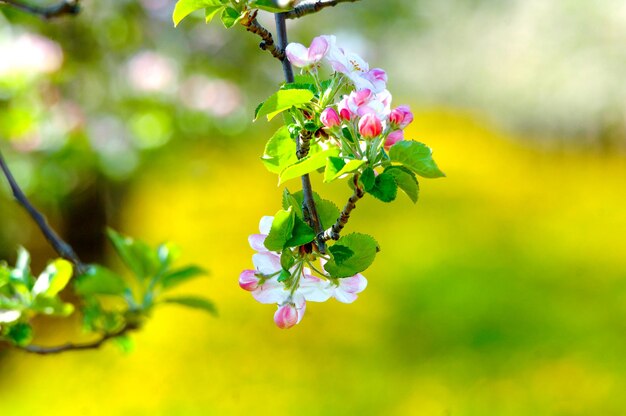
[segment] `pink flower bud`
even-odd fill
[[[355,107],[360,107],[368,103],[372,98],[373,94],[371,90],[369,89],[362,89],[364,90],[356,91],[351,94],[349,99],[353,102]]]
[[[259,279],[256,275],[256,270],[244,270],[240,275],[239,280],[239,284],[241,288],[247,291],[252,291],[256,290],[259,286]]]
[[[320,120],[324,126],[330,129],[339,126],[341,122],[339,115],[332,107],[328,107],[321,113]]]
[[[376,115],[372,113],[368,113],[363,116],[360,120],[358,126],[359,132],[364,139],[370,139],[379,136],[382,132],[382,123],[380,119]]]
[[[368,73],[368,75],[372,80],[381,81],[385,83],[389,80],[386,73],[383,69],[379,68],[373,68],[375,69],[371,69]]]
[[[391,111],[389,118],[391,124],[396,127],[403,129],[407,127],[413,120],[413,114],[410,110],[408,106],[399,106]]]
[[[404,134],[402,130],[395,130],[389,134],[385,140],[384,147],[387,151],[392,146],[398,142],[404,140]]]
[[[286,329],[290,328],[294,326],[298,323],[298,313],[295,306],[292,304],[286,304],[279,307],[274,316],[274,320],[277,326],[282,329]]]
[[[341,119],[348,121],[352,119],[354,115],[350,109],[348,102],[348,96],[345,96],[338,104],[339,115]]]

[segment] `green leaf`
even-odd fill
[[[340,210],[332,201],[321,198],[318,194],[314,192],[313,197],[317,210],[318,216],[323,228],[327,228],[336,221],[340,214]],[[303,194],[301,190],[295,193],[290,195],[290,201],[296,201],[292,203],[294,207],[301,207],[303,202]],[[302,212],[300,208],[299,211],[294,211],[302,218]],[[283,200],[283,205],[285,208],[285,200]]]
[[[32,277],[30,273],[30,255],[27,250],[22,247],[18,247],[18,254],[15,268],[11,272],[10,279],[14,281],[20,282],[29,287],[32,283]]]
[[[205,21],[206,23],[210,23],[216,15],[222,11],[224,7],[225,6],[209,6],[205,8]]]
[[[281,254],[280,259],[281,267],[285,270],[289,270],[295,263],[295,258],[291,250],[284,250]]]
[[[273,220],[270,232],[264,242],[265,247],[270,251],[281,251],[292,236],[295,221],[294,218],[295,216],[293,211],[290,207],[288,210],[281,210],[276,213]]]
[[[296,144],[291,136],[287,127],[283,125],[267,142],[262,160],[265,166],[270,172],[278,174],[287,167],[297,162],[298,160],[296,153]]]
[[[38,277],[32,290],[33,295],[40,296],[52,297],[58,294],[69,282],[73,273],[73,266],[69,261],[62,259],[57,259],[48,265],[44,272]]]
[[[268,121],[270,120],[282,112],[289,109],[294,106],[298,107],[308,103],[313,99],[314,95],[309,89],[289,89],[287,90],[280,90],[268,98],[258,109],[255,115],[255,120],[263,116],[267,116]]]
[[[338,278],[343,278],[352,276],[365,270],[372,264],[378,250],[378,244],[372,237],[364,234],[354,233],[340,238],[333,246],[329,247],[329,251],[334,257],[324,265],[324,269],[333,277]],[[349,252],[353,253],[348,256]]]
[[[232,7],[227,6],[223,11],[221,17],[222,22],[226,28],[230,28],[234,25],[240,20],[242,16],[239,11],[238,11]]]
[[[65,317],[71,315],[74,311],[74,305],[67,303],[63,302],[59,297],[36,297],[31,305],[31,309],[39,314],[61,316]]]
[[[281,8],[277,7],[274,1],[270,0],[255,0],[250,3],[250,7],[261,9],[273,13],[277,13],[284,12],[288,10],[292,9],[292,7],[285,8]]]
[[[326,166],[327,160],[330,157],[339,155],[339,149],[334,147],[333,148],[310,155],[289,166],[282,171],[279,176],[279,185],[287,181],[304,175]]]
[[[32,329],[30,325],[26,323],[18,323],[10,327],[6,337],[15,344],[20,346],[24,346],[30,343],[32,339],[33,333]]]
[[[417,179],[414,173],[410,170],[402,166],[391,166],[385,169],[384,173],[393,176],[395,181],[399,188],[403,190],[408,197],[415,203],[417,202],[419,195],[419,184]]]
[[[291,194],[286,187],[283,192],[283,196],[282,203],[283,209],[287,210],[290,206],[297,216],[301,218],[303,217],[302,208],[302,192],[300,191],[296,194],[299,194],[301,200],[298,200],[295,196]]]
[[[429,147],[422,143],[414,141],[400,141],[391,147],[389,151],[389,156],[392,162],[400,163],[408,168],[420,176],[427,178],[434,178],[445,177],[445,175],[438,167],[432,157],[432,151]]]
[[[367,192],[368,192],[375,186],[376,176],[374,171],[371,167],[367,167],[363,172],[360,177],[359,181],[363,185],[363,189]]]
[[[163,299],[162,302],[176,304],[188,307],[205,311],[217,317],[217,311],[213,303],[206,299],[198,297],[192,296],[182,296],[180,297],[171,297]]]
[[[277,279],[278,282],[284,282],[288,280],[291,276],[291,274],[288,270],[282,269]]]
[[[166,290],[176,286],[184,282],[196,277],[207,274],[206,270],[194,265],[190,265],[182,268],[171,271],[164,275],[160,280],[162,288]]]
[[[167,242],[159,245],[157,251],[158,258],[162,266],[165,268],[169,267],[170,265],[180,257],[181,251],[179,246],[171,242]]]
[[[398,186],[395,181],[393,176],[385,173],[380,173],[375,179],[375,183],[373,187],[368,191],[371,195],[384,202],[390,202],[396,199]]]
[[[78,294],[83,296],[96,295],[121,295],[125,292],[126,285],[123,279],[117,274],[104,266],[98,265],[90,265],[86,273],[80,276],[75,280],[74,285],[75,289]]]
[[[121,335],[114,338],[113,339],[116,345],[120,348],[122,352],[127,353],[131,353],[134,348],[134,343],[130,336],[126,335]]]
[[[223,7],[223,2],[219,0],[179,0],[176,4],[172,17],[175,27],[186,17],[194,11],[206,8],[208,9],[221,8]]]
[[[359,169],[362,165],[366,163],[364,160],[350,160],[346,163],[343,158],[335,157],[329,157],[326,167],[324,177],[324,182],[327,183],[331,182],[343,175],[349,173],[353,172]]]
[[[297,247],[308,243],[314,240],[316,234],[314,230],[299,217],[294,215],[294,225],[291,238],[285,243],[285,247]]]
[[[108,229],[107,234],[117,253],[125,264],[138,278],[143,279],[154,275],[161,267],[157,252],[142,241],[136,240],[118,233],[112,229]]]

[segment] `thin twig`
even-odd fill
[[[17,347],[25,352],[43,355],[55,354],[68,351],[74,351],[98,349],[108,340],[121,336],[131,331],[140,328],[136,325],[126,323],[121,329],[114,332],[104,334],[98,339],[92,342],[84,343],[67,343],[62,345],[49,347],[33,345],[23,346],[24,347]]]
[[[77,274],[83,274],[86,270],[86,265],[80,259],[69,244],[64,241],[51,227],[47,222],[45,218],[30,202],[17,183],[4,158],[0,151],[0,166],[11,188],[14,197],[21,206],[27,211],[30,216],[36,223],[44,236],[56,252],[62,257],[70,261],[75,265]]]
[[[311,14],[318,12],[323,9],[329,7],[333,7],[340,3],[347,2],[355,2],[359,0],[333,0],[323,1],[321,0],[314,3],[309,3],[296,7],[289,11],[284,13],[286,19],[293,19],[300,18],[306,15]]]
[[[321,235],[318,235],[318,240],[326,241],[333,240],[339,240],[341,232],[349,220],[351,213],[356,207],[356,203],[364,196],[364,190],[360,188],[358,183],[360,175],[356,174],[354,177],[354,192],[343,209],[339,217],[333,226],[324,231]]]
[[[309,174],[305,174],[301,178],[303,194],[303,214],[304,218],[315,231],[317,236],[324,231],[323,225],[320,220],[314,200],[312,187]],[[278,46],[281,50],[285,50],[288,43],[286,27],[285,13],[275,13],[276,31]],[[283,59],[282,62],[285,79],[287,83],[294,83],[293,69],[288,59]],[[320,253],[324,254],[326,251],[325,241],[319,239],[317,242],[317,247]],[[302,138],[300,135],[297,145],[300,154],[309,143],[301,142]]]
[[[296,154],[299,160],[307,156],[310,150],[310,142],[312,138],[313,132],[303,129],[299,135],[299,139],[297,145]]]
[[[266,29],[257,21],[256,17],[258,10],[247,13],[239,22],[246,28],[246,30],[259,36],[262,40],[259,46],[262,50],[266,50],[272,54],[277,59],[283,62],[286,60],[285,57],[284,48],[277,47],[270,32]]]
[[[45,19],[49,19],[66,15],[75,15],[79,13],[80,7],[77,0],[61,0],[59,3],[48,6],[38,6],[29,4],[16,0],[0,0],[0,4],[5,4],[13,7],[27,13],[37,15]]]

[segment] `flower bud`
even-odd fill
[[[402,130],[395,130],[389,134],[385,140],[384,145],[385,150],[389,150],[390,146],[391,147],[398,142],[404,140],[404,134]]]
[[[339,115],[341,119],[346,120],[344,121],[349,121],[353,118],[354,114],[350,109],[349,105],[348,104],[348,96],[345,96],[338,104]]]
[[[259,279],[256,275],[256,270],[244,270],[240,275],[239,280],[239,284],[241,288],[247,291],[252,291],[256,290],[259,286]]]
[[[382,132],[382,123],[380,119],[376,115],[372,113],[368,113],[363,116],[360,120],[358,126],[359,132],[364,139],[370,139],[379,136]]]
[[[298,323],[298,314],[296,308],[293,304],[288,303],[279,307],[274,316],[274,320],[277,326],[282,329],[286,329],[290,328],[294,326]]]
[[[322,112],[320,116],[320,120],[325,127],[331,129],[340,125],[341,121],[338,114],[332,107],[328,107]]]
[[[413,120],[413,114],[410,110],[408,106],[399,106],[391,111],[389,118],[390,122],[393,126],[400,128],[398,129],[403,129],[407,127]]]

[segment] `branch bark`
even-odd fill
[[[18,348],[26,352],[35,354],[44,355],[56,354],[69,351],[91,350],[100,348],[106,341],[124,335],[130,331],[138,329],[139,327],[135,325],[127,324],[119,330],[111,333],[104,334],[98,339],[92,342],[84,343],[67,343],[62,345],[49,347],[33,345],[23,346]]]
[[[323,226],[319,218],[313,196],[313,192],[309,174],[305,174],[301,178],[303,193],[303,215],[305,219],[318,235],[324,231]],[[286,13],[277,13],[275,15],[277,40],[279,48],[284,51],[288,43],[286,27]],[[284,76],[287,83],[294,83],[294,78],[293,69],[288,59],[283,58],[282,63]],[[306,153],[302,152],[309,144],[307,140],[306,144],[300,136],[297,145],[297,154],[299,158]],[[317,239],[317,247],[320,253],[325,254],[326,250],[325,240]]]
[[[262,41],[259,46],[262,50],[266,50],[272,54],[272,56],[281,61],[285,62],[285,57],[284,48],[277,47],[271,33],[258,22],[256,18],[258,10],[254,10],[242,18],[240,22],[246,29],[248,31],[261,37]]]
[[[355,2],[359,0],[333,0],[323,1],[321,0],[314,3],[310,3],[295,7],[295,8],[285,13],[285,19],[293,19],[300,18],[306,15],[311,14],[318,12],[323,9],[329,7],[333,7],[340,3],[347,2]]]
[[[12,194],[17,201],[28,213],[38,226],[45,238],[59,255],[73,263],[76,269],[76,274],[83,274],[86,270],[86,265],[80,259],[74,251],[72,247],[63,240],[51,227],[47,222],[45,217],[32,205],[17,183],[4,158],[0,151],[0,167],[4,174],[11,188]]]
[[[326,230],[320,235],[318,235],[318,240],[326,241],[333,240],[338,240],[340,237],[340,233],[348,222],[352,211],[356,208],[356,204],[365,194],[364,190],[360,188],[358,183],[360,175],[356,174],[354,177],[354,191],[341,213],[335,224]]]
[[[80,8],[78,0],[63,0],[56,4],[48,6],[38,6],[29,4],[16,0],[0,0],[0,4],[5,4],[27,13],[39,16],[45,19],[49,19],[66,15],[75,15],[79,13]]]

